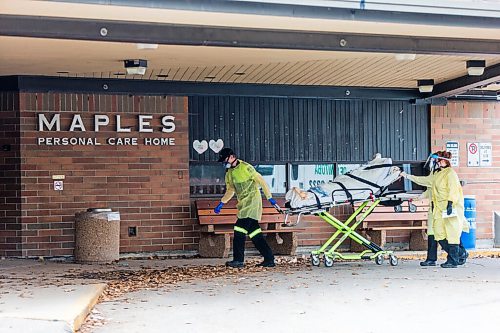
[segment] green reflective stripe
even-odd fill
[[[257,229],[251,233],[250,233],[249,237],[252,238],[258,234],[262,232],[263,231],[259,228]]]
[[[243,228],[236,226],[234,226],[234,230],[238,232],[240,232],[246,235],[247,233],[248,235],[248,231]]]

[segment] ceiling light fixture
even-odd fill
[[[137,43],[136,45],[137,49],[142,50],[153,50],[158,48],[158,44],[151,44],[141,43]]]
[[[146,71],[147,65],[147,60],[139,59],[135,59],[131,60],[124,60],[124,66],[128,75],[133,75],[137,74],[140,75],[144,75]]]
[[[422,80],[418,80],[417,83],[419,90],[422,93],[429,93],[433,91],[434,81],[433,79],[424,79]]]
[[[395,59],[399,61],[412,61],[416,59],[416,54],[395,54]]]
[[[486,65],[485,60],[468,60],[467,62],[466,60],[466,65],[468,73],[471,76],[479,76],[483,75],[484,71]]]

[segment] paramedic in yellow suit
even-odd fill
[[[262,215],[262,200],[260,189],[261,187],[267,200],[281,213],[281,209],[273,198],[269,188],[262,176],[257,172],[253,166],[248,163],[238,159],[232,149],[225,148],[220,151],[218,162],[222,162],[226,170],[225,181],[226,187],[226,191],[219,204],[214,210],[215,214],[219,214],[224,204],[226,203],[236,194],[238,202],[237,207],[238,211],[236,223],[234,227],[233,254],[233,260],[226,262],[226,266],[236,268],[244,267],[244,256],[246,236],[248,235],[257,249],[264,258],[263,262],[257,265],[263,267],[274,267],[275,263],[274,256],[271,249],[262,234],[262,231],[259,225]]]
[[[451,168],[451,153],[446,151],[439,151],[431,156],[430,162],[432,173],[428,176],[420,177],[406,174],[402,171],[401,175],[420,185],[429,187],[431,191],[432,209],[432,216],[434,235],[435,239],[448,254],[446,262],[440,265],[444,268],[454,268],[465,263],[468,254],[460,242],[460,238],[462,231],[468,232],[469,230],[467,221],[464,215],[464,199],[462,190],[458,176],[455,171]]]
[[[437,256],[437,242],[435,239],[434,234],[432,214],[432,208],[428,214],[427,227],[427,234],[428,238],[427,245],[427,256],[425,261],[420,262],[420,265],[425,267],[430,266],[436,266]],[[431,198],[431,188],[427,188],[426,192],[423,192],[419,199],[421,200],[425,199],[429,199],[429,205],[432,207]],[[410,176],[413,177],[415,176]]]

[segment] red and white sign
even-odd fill
[[[479,144],[477,143],[467,143],[467,155],[468,157],[467,161],[467,165],[470,167],[476,167],[480,166],[479,149]]]

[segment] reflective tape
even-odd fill
[[[248,231],[243,228],[236,226],[234,226],[234,231],[240,232],[246,235],[247,233],[248,235]]]
[[[252,238],[258,234],[262,232],[263,231],[259,228],[257,229],[251,233],[250,233],[249,237]]]

